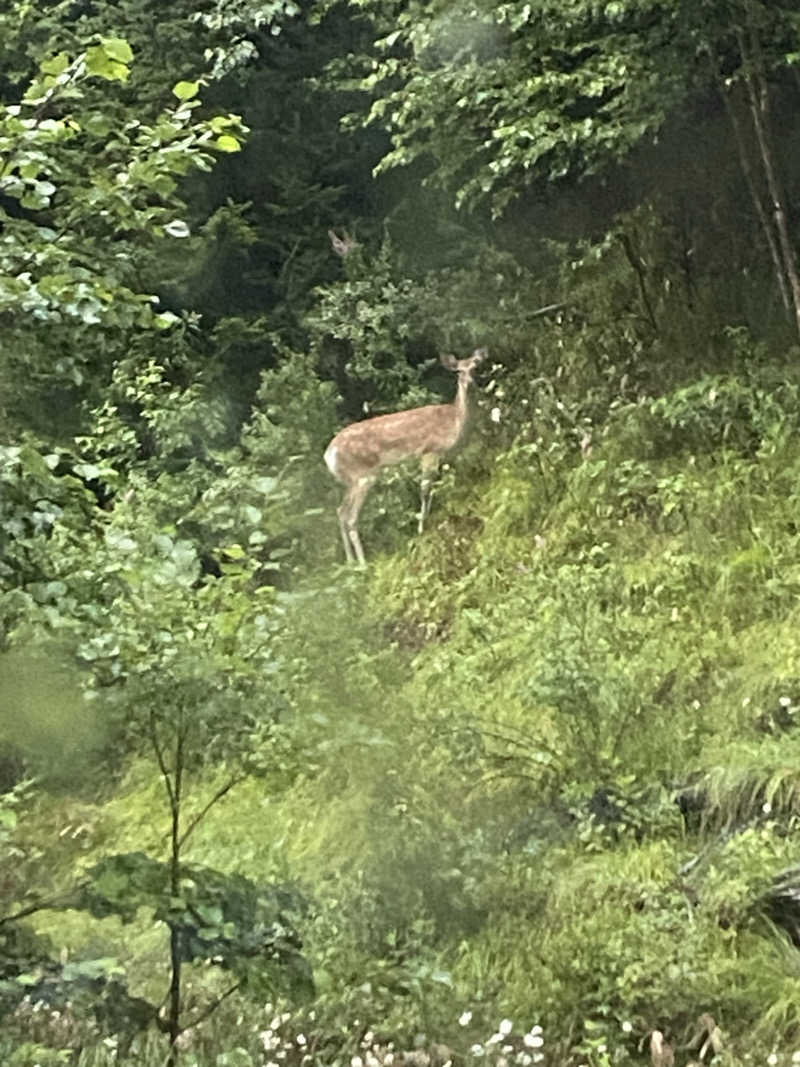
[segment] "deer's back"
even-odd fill
[[[390,465],[412,457],[446,452],[456,445],[463,427],[454,404],[427,405],[427,406],[367,419],[347,426],[334,437],[325,453],[326,462],[334,475],[341,478],[344,474],[366,474],[378,468]]]

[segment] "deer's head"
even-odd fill
[[[456,359],[452,354],[442,354],[440,358],[442,364],[448,369],[455,372],[469,384],[472,380],[473,373],[476,366],[488,357],[488,349],[484,347],[475,349],[470,357],[460,360]]]

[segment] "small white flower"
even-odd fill
[[[304,1034],[297,1034],[296,1041],[297,1045],[301,1047],[305,1046],[307,1044],[307,1040]]]
[[[503,1036],[507,1035],[511,1033],[513,1029],[513,1022],[509,1019],[506,1018],[501,1021],[498,1028],[498,1032]]]
[[[765,802],[762,806],[762,812],[765,814],[770,814],[772,810],[772,806],[770,802]]]
[[[350,1067],[364,1067],[362,1058],[360,1056],[354,1055],[351,1059],[350,1063]]]
[[[384,1067],[390,1067],[394,1062],[394,1056],[393,1052],[389,1051],[384,1055],[383,1060]]]
[[[366,1047],[371,1045],[374,1040],[374,1032],[370,1030],[364,1034],[362,1041],[362,1047]]]
[[[607,1046],[603,1043],[598,1046],[597,1050],[601,1055],[607,1052]]]
[[[513,1046],[509,1044],[505,1044],[507,1045],[503,1045],[501,1051],[505,1054],[507,1054],[513,1051]]]
[[[787,708],[792,705],[792,701],[790,697],[786,696],[781,696],[779,699],[779,703],[782,707]]]
[[[628,1021],[624,1021],[621,1026],[622,1031],[625,1033],[631,1033],[633,1029],[632,1024]]]
[[[523,1040],[524,1045],[530,1048],[539,1048],[543,1046],[544,1042],[543,1038],[540,1033],[535,1033],[532,1031],[524,1035]]]
[[[498,1032],[492,1035],[485,1044],[489,1045],[499,1044],[498,1043],[503,1040],[504,1035]]]
[[[470,1011],[464,1011],[460,1016],[458,1020],[459,1025],[463,1027],[468,1025],[472,1018],[473,1013]]]
[[[778,1057],[775,1053],[771,1053],[767,1058],[767,1063],[771,1067],[775,1067],[778,1062]]]
[[[796,1050],[792,1055],[791,1059],[792,1063],[800,1064],[800,1050]]]
[[[480,1044],[473,1044],[470,1049],[471,1054],[475,1056],[482,1056],[484,1053],[484,1047]]]
[[[491,421],[494,423],[499,423],[501,420],[501,409],[498,407],[492,407],[490,414]]]

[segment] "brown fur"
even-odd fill
[[[486,349],[477,349],[469,358],[459,361],[451,356],[442,356],[442,363],[458,374],[458,388],[455,400],[452,404],[435,404],[372,418],[347,426],[334,437],[325,452],[325,461],[333,475],[348,488],[338,512],[342,538],[348,562],[355,560],[363,565],[365,560],[357,528],[357,519],[367,493],[382,468],[415,457],[420,457],[422,468],[421,508],[419,518],[420,533],[430,505],[430,475],[437,467],[442,456],[456,446],[465,428],[467,417],[467,392],[474,368],[487,354]]]

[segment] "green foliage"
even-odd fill
[[[154,116],[153,122],[119,114],[119,106],[92,93],[92,80],[125,81],[132,52],[124,39],[106,36],[77,54],[62,52],[41,62],[38,76],[0,109],[0,219],[5,225],[0,253],[0,313],[7,325],[3,370],[5,379],[19,382],[15,402],[23,410],[34,409],[45,388],[70,384],[76,390],[93,392],[92,376],[105,376],[108,361],[124,349],[126,330],[165,330],[178,320],[173,312],[156,308],[157,300],[141,286],[138,267],[164,243],[187,235],[177,183],[192,170],[212,167],[214,149],[230,151],[229,141],[243,137],[246,130],[235,115],[197,120],[198,100],[186,99]]]
[[[85,882],[56,905],[64,909],[85,910],[99,920],[117,914],[126,924],[135,922],[139,908],[145,908],[156,919],[177,932],[180,957],[183,962],[209,961],[241,978],[265,985],[265,962],[271,967],[278,983],[301,990],[310,987],[310,971],[300,951],[301,943],[289,917],[303,906],[297,894],[279,886],[258,886],[242,876],[225,874],[202,866],[188,864],[183,867],[178,897],[171,891],[169,865],[140,853],[107,856],[87,871]],[[66,965],[59,978],[63,985],[59,991],[51,981],[47,999],[71,997],[70,982],[88,979],[104,980],[119,972],[119,968],[102,960]],[[15,977],[20,994],[28,990],[33,998],[41,992],[31,974]],[[148,1021],[139,1010],[139,1023]],[[151,1008],[150,1019],[156,1016],[156,1007]]]
[[[786,63],[796,17],[788,4],[739,3],[646,5],[626,0],[601,7],[589,2],[572,2],[567,18],[560,3],[426,4],[411,2],[399,5],[354,0],[353,6],[372,15],[383,32],[362,65],[359,87],[374,97],[366,121],[380,124],[389,132],[393,144],[380,163],[380,170],[432,158],[435,179],[456,191],[456,203],[467,204],[489,197],[497,215],[534,180],[560,181],[609,170],[646,139],[654,138],[671,114],[686,107],[692,89],[714,87],[716,54],[731,54],[744,68],[749,58],[736,50],[745,28],[756,24],[775,67]]]
[[[722,1033],[716,1059],[790,1062],[797,1034],[798,630],[798,374],[757,217],[721,100],[746,116],[748,80],[763,74],[780,141],[774,156],[790,201],[798,185],[792,129],[795,12],[786,5],[714,0],[701,4],[322,4],[309,22],[295,3],[177,2],[154,23],[151,0],[83,5],[15,1],[1,13],[0,310],[4,328],[0,466],[0,786],[1,895],[2,1062],[261,1064],[491,1063],[492,1067],[637,1063],[654,1027],[688,1058],[701,1059],[697,1017],[711,1012]],[[342,422],[453,396],[438,355],[489,346],[476,388],[471,441],[443,470],[426,534],[414,537],[415,475],[395,471],[366,513],[378,552],[367,573],[338,567],[334,488],[320,455]],[[324,235],[345,226],[358,243],[337,259]]]

